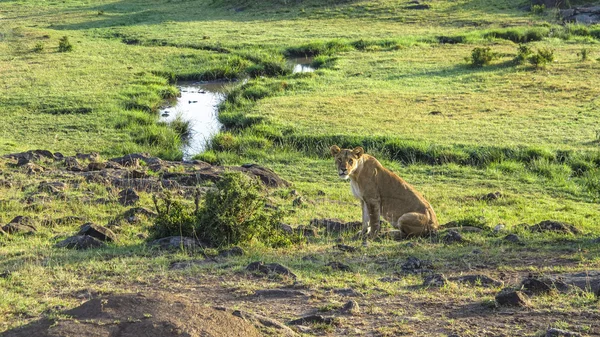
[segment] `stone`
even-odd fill
[[[428,275],[424,277],[423,286],[428,287],[441,287],[447,284],[447,278],[442,274],[434,274],[432,275]]]
[[[356,247],[343,244],[338,244],[334,247],[340,250],[345,252],[349,252],[352,253],[357,251],[359,249]]]
[[[519,236],[515,234],[509,234],[505,236],[503,240],[506,241],[516,243],[521,241]]]
[[[266,289],[260,290],[255,291],[254,296],[258,297],[269,298],[283,298],[306,297],[310,297],[307,293],[299,290],[287,289]]]
[[[506,226],[503,224],[499,224],[495,226],[493,230],[495,232],[493,233],[498,233],[504,230]]]
[[[265,185],[269,187],[273,187],[277,188],[282,187],[287,187],[291,184],[280,177],[273,171],[267,168],[254,164],[246,164],[241,166],[244,169],[243,172],[249,173],[254,176],[257,176],[263,183]]]
[[[502,285],[502,282],[491,278],[485,275],[464,275],[466,276],[454,277],[448,280],[459,283],[468,284],[473,286],[492,287],[497,287]]]
[[[465,241],[461,234],[457,231],[452,229],[451,231],[450,229],[442,239],[442,241],[446,244],[461,243]]]
[[[405,273],[410,273],[415,274],[426,273],[430,272],[433,268],[432,262],[425,260],[421,260],[413,256],[409,256],[406,262],[401,266],[401,270]]]
[[[105,243],[93,237],[86,235],[76,235],[78,236],[73,236],[66,239],[56,244],[55,247],[60,248],[64,248],[80,250],[84,250],[93,248],[97,248],[105,246]]]
[[[98,162],[102,159],[101,158],[98,152],[94,152],[87,154],[77,153],[75,156],[77,159],[90,161],[94,162]]]
[[[561,282],[578,288],[584,291],[588,291],[594,293],[598,297],[600,297],[600,270],[591,270],[586,272],[570,273],[557,275],[557,279]]]
[[[303,205],[305,202],[304,198],[302,196],[298,196],[300,197],[295,198],[292,203],[293,206],[296,207]]]
[[[334,323],[335,321],[336,320],[332,317],[325,317],[321,315],[310,315],[294,320],[288,322],[288,325],[296,325],[317,324],[326,324],[330,325]]]
[[[101,241],[108,242],[114,242],[118,240],[116,234],[109,229],[102,226],[91,223],[86,223],[80,227],[80,229],[77,235],[88,235],[93,237]]]
[[[148,245],[157,247],[161,249],[168,250],[185,250],[192,251],[200,249],[209,246],[195,239],[190,237],[174,236],[169,237],[161,238],[150,242]]]
[[[489,193],[482,196],[478,199],[485,201],[491,201],[496,200],[502,197],[503,196],[501,192],[497,191],[495,192]]]
[[[75,157],[65,157],[64,159],[64,163],[67,171],[78,172],[84,171],[83,170],[83,168],[79,162]]]
[[[289,235],[292,235],[294,232],[293,228],[290,225],[286,224],[282,224],[284,223],[280,224],[281,230],[285,233]]]
[[[240,247],[236,246],[229,249],[225,250],[219,252],[218,256],[221,257],[241,256],[245,255],[245,251]]]
[[[6,180],[0,180],[0,187],[5,188],[12,188],[14,186],[13,182]]]
[[[34,226],[34,222],[30,217],[26,216],[17,216],[11,220],[8,224],[2,227],[3,231],[8,234],[18,234],[16,233],[25,234],[32,234],[37,232],[37,228]]]
[[[140,198],[138,194],[131,188],[127,188],[119,192],[119,200],[118,198],[119,203],[123,205],[124,206],[129,206],[133,205],[138,202]]]
[[[346,302],[342,308],[340,310],[341,313],[355,315],[360,314],[360,307],[358,303],[354,300],[349,300],[351,301]]]
[[[33,163],[29,163],[24,166],[24,167],[26,170],[27,174],[31,175],[32,174],[36,174],[44,172],[44,168],[40,166]]]
[[[102,162],[90,162],[88,165],[88,171],[100,171],[106,169],[107,166],[106,163]]]
[[[503,306],[516,306],[523,307],[529,305],[529,300],[526,294],[520,291],[515,290],[510,288],[504,288],[496,295],[495,299],[498,305]]]
[[[557,232],[567,234],[579,234],[582,232],[571,224],[566,223],[552,220],[545,220],[528,228],[532,232]]]
[[[294,231],[295,232],[303,236],[304,237],[319,237],[318,233],[318,229],[316,227],[310,226],[298,225]]]
[[[253,262],[246,266],[246,271],[255,272],[259,272],[266,275],[275,274],[285,276],[294,279],[298,278],[290,269],[280,264],[276,263],[265,264],[261,261],[257,261]]]
[[[43,192],[54,194],[57,194],[66,190],[67,186],[65,183],[57,181],[53,182],[43,182],[38,185],[38,191]]]
[[[555,328],[551,328],[546,331],[545,337],[579,337],[583,336],[580,333],[563,330]]]
[[[332,270],[337,271],[351,272],[352,270],[352,268],[348,265],[340,262],[334,261],[333,261],[325,265],[331,267]]]

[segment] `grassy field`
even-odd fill
[[[430,0],[429,9],[417,10],[404,0],[351,1],[143,0],[59,1],[0,0],[0,155],[34,149],[45,149],[66,154],[97,152],[105,159],[133,152],[148,152],[163,159],[181,160],[182,137],[175,126],[158,122],[158,108],[178,95],[176,80],[249,79],[233,85],[218,117],[226,127],[212,142],[210,149],[196,158],[215,164],[238,165],[251,162],[270,167],[293,186],[268,192],[272,201],[286,211],[285,223],[305,226],[312,218],[360,219],[360,207],[349,190],[349,182],[338,180],[328,149],[333,143],[345,147],[362,146],[423,193],[433,206],[441,223],[460,221],[480,224],[485,232],[465,234],[469,242],[448,246],[431,239],[412,239],[413,246],[384,239],[354,253],[342,253],[334,248],[338,237],[326,236],[291,248],[267,249],[258,244],[246,245],[247,255],[219,263],[180,271],[168,269],[172,262],[199,258],[185,253],[161,253],[146,247],[144,237],[153,219],[118,226],[119,242],[97,251],[68,251],[52,247],[60,239],[75,231],[80,222],[45,227],[44,220],[76,215],[103,225],[127,209],[116,202],[116,191],[96,182],[71,181],[60,171],[31,176],[0,158],[0,180],[14,182],[0,186],[0,223],[5,224],[18,215],[32,216],[39,230],[34,236],[0,236],[0,272],[10,272],[0,278],[0,334],[45,315],[55,315],[82,302],[81,294],[158,290],[206,298],[206,303],[238,307],[287,321],[308,312],[336,313],[346,298],[331,292],[335,288],[351,288],[363,293],[360,317],[341,317],[339,325],[315,325],[306,335],[327,335],[538,336],[548,325],[597,336],[598,302],[592,295],[559,294],[534,297],[528,309],[495,308],[494,297],[501,287],[481,288],[451,283],[439,289],[422,288],[423,277],[411,274],[392,284],[379,279],[394,274],[409,255],[432,261],[436,271],[451,276],[473,273],[486,274],[511,285],[528,275],[600,270],[599,245],[590,241],[600,235],[600,26],[561,25],[554,9],[531,13],[529,1]],[[282,281],[249,278],[240,270],[255,260],[281,263],[293,269],[315,295],[309,302],[267,303],[247,297],[258,289],[281,286]],[[521,223],[534,224],[547,219],[565,221],[582,230],[581,235],[530,234]],[[64,197],[24,203],[35,194],[38,183],[50,180],[69,181]],[[540,66],[515,61],[520,43],[534,52],[551,50],[555,60]],[[315,73],[292,74],[285,57],[314,56]],[[477,68],[467,61],[474,48],[488,48],[495,56],[489,64]],[[336,260],[352,265],[352,272],[339,272],[323,265]],[[501,241],[504,235],[515,232],[524,240],[522,246]],[[59,40],[66,35],[73,50],[59,53]],[[504,196],[492,202],[478,197],[497,190]],[[152,209],[152,194],[141,193],[141,205]],[[293,205],[293,189],[306,200],[302,205]],[[89,199],[110,198],[107,204],[94,204]],[[501,234],[490,230],[500,223],[506,226]]]

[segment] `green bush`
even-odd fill
[[[529,59],[531,64],[538,68],[542,68],[546,66],[546,64],[550,63],[554,61],[554,51],[550,49],[546,48],[543,48],[538,50],[535,54],[531,55]]]
[[[170,194],[167,194],[161,204],[157,197],[153,195],[153,200],[157,214],[158,214],[153,225],[149,229],[150,235],[149,239],[156,239],[171,236],[177,236],[196,237],[195,227],[196,221],[196,215],[198,208],[192,213],[187,207],[180,202],[173,200]]]
[[[68,52],[72,51],[73,47],[69,40],[67,36],[63,36],[61,39],[60,37],[58,51],[61,52]]]
[[[32,50],[34,52],[38,53],[43,51],[44,49],[44,44],[41,42],[40,42],[36,43],[36,44]]]
[[[279,246],[291,244],[290,239],[284,235],[280,225],[283,214],[278,211],[265,207],[267,199],[261,191],[262,185],[256,180],[251,178],[240,172],[225,172],[216,185],[216,189],[208,192],[198,214],[198,221],[197,232],[202,239],[216,246],[221,246],[251,242],[253,238],[270,246]]]
[[[496,53],[492,52],[490,47],[477,47],[473,49],[470,57],[467,57],[467,61],[473,65],[473,66],[480,67],[484,65],[488,65],[491,61],[497,57]]]
[[[514,60],[516,64],[523,64],[533,53],[533,52],[529,46],[522,44],[518,47],[517,55]]]
[[[589,50],[586,48],[582,48],[580,52],[577,53],[577,54],[581,59],[582,62],[587,61],[589,58]]]

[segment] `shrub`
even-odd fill
[[[260,182],[239,172],[225,172],[216,185],[216,190],[209,191],[206,195],[205,200],[199,211],[197,232],[201,238],[217,246],[221,246],[244,243],[256,239],[270,246],[278,246],[290,244],[289,238],[285,237],[280,225],[282,217],[281,212],[265,207],[267,199],[262,193]]]
[[[543,14],[546,9],[545,5],[543,4],[539,5],[532,5],[531,8],[531,12],[534,14],[538,15]]]
[[[72,51],[73,47],[69,40],[67,36],[63,36],[61,39],[60,37],[58,51],[61,52],[68,52]]]
[[[554,51],[550,49],[546,48],[542,48],[537,51],[537,53],[533,54],[529,59],[531,64],[538,68],[546,67],[545,66],[546,64],[554,61]]]
[[[40,42],[36,43],[36,44],[32,50],[34,52],[38,53],[43,51],[44,49],[44,44],[41,42]]]
[[[577,53],[577,54],[581,59],[582,62],[587,61],[589,57],[589,50],[586,48],[582,48],[580,52]]]
[[[162,205],[156,196],[153,196],[153,200],[156,211],[158,215],[155,220],[154,224],[149,228],[150,234],[150,239],[156,239],[171,236],[179,236],[196,237],[195,226],[196,220],[196,216],[198,209],[198,193],[196,197],[196,208],[193,213],[180,202],[173,200],[171,195],[168,193],[162,201]]]
[[[516,64],[523,64],[533,53],[533,52],[529,46],[521,44],[518,48],[517,55],[514,60]]]
[[[490,47],[477,47],[472,50],[471,56],[465,59],[474,66],[481,67],[481,66],[489,64],[492,60],[496,58],[496,53],[492,52]]]

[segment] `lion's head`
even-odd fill
[[[349,177],[356,168],[358,164],[360,159],[364,153],[363,147],[357,147],[353,149],[340,149],[336,144],[330,148],[331,153],[334,157],[340,178],[344,179],[348,179]]]

